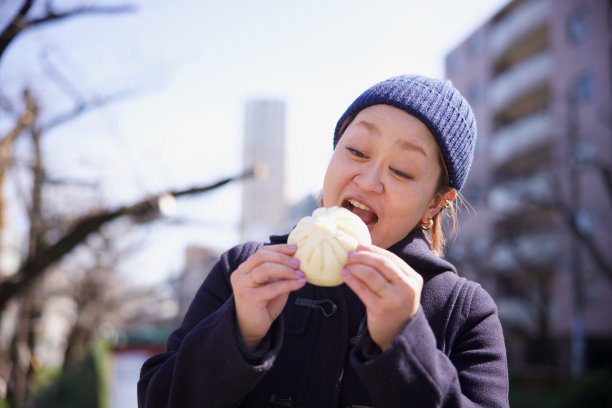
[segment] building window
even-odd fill
[[[592,74],[588,73],[580,76],[576,81],[571,89],[571,98],[573,102],[586,102],[592,100],[594,95],[595,89],[594,79]]]
[[[596,232],[597,228],[597,218],[593,210],[582,208],[574,213],[573,217],[573,221],[577,231],[582,236],[592,236]]]
[[[569,41],[574,44],[579,42],[583,40],[587,33],[589,29],[590,25],[590,15],[586,9],[580,9],[570,15],[568,22],[567,29],[567,33]]]

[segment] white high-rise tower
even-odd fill
[[[262,165],[267,166],[266,177],[246,180],[243,184],[241,233],[243,241],[248,240],[264,241],[272,234],[285,233],[281,230],[285,217],[284,180],[285,167],[284,163],[285,151],[284,143],[285,133],[285,102],[276,100],[251,100],[246,103],[243,159],[244,169]]]

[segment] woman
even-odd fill
[[[293,258],[296,248],[286,244],[287,236],[273,236],[269,245],[251,242],[235,247],[223,255],[197,293],[181,326],[168,339],[168,351],[151,358],[143,365],[138,390],[139,407],[333,407],[508,406],[508,375],[503,336],[494,301],[479,285],[458,276],[454,267],[438,255],[443,247],[440,214],[449,211],[470,170],[476,137],[476,123],[468,103],[449,82],[420,76],[398,76],[374,85],[355,100],[338,122],[334,137],[334,151],[325,176],[322,194],[322,206],[342,206],[354,212],[367,224],[374,244],[357,248],[342,272],[346,284],[330,288],[306,284],[297,259]]]

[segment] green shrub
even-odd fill
[[[515,378],[511,381],[510,396],[510,406],[514,408],[532,407],[545,408],[566,408],[583,407],[612,408],[612,373],[608,371],[586,372],[581,378],[570,380],[548,381],[537,381]]]
[[[582,407],[593,407],[612,408],[612,374],[608,372],[593,372],[585,375],[581,378],[571,382],[567,386],[560,388],[556,406],[561,408]]]
[[[77,363],[69,367],[47,386],[41,389],[35,397],[34,406],[38,408],[54,408],[58,407],[69,408],[105,408],[109,407],[108,394],[108,368],[109,352],[107,347],[102,343],[98,343],[85,353],[82,359]]]

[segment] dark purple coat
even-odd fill
[[[508,407],[508,383],[506,355],[502,330],[493,300],[479,285],[458,276],[454,267],[431,251],[422,233],[418,230],[390,248],[424,277],[424,284],[420,309],[384,353],[375,345],[364,328],[364,305],[346,285],[330,288],[308,285],[291,294],[283,312],[255,352],[249,352],[238,337],[233,298],[229,275],[263,244],[248,243],[235,247],[223,255],[197,293],[181,325],[169,338],[167,352],[154,356],[144,364],[138,386],[138,407],[275,407],[326,408],[373,406],[377,408],[400,407]],[[272,237],[272,243],[287,242],[284,237]]]

